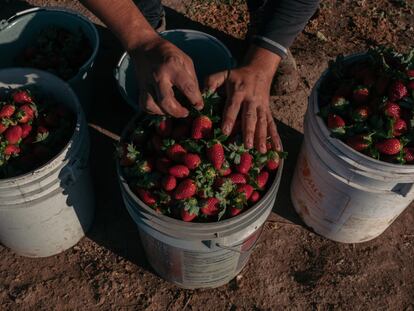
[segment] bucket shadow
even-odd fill
[[[290,188],[296,163],[303,139],[303,134],[289,126],[281,122],[277,122],[278,130],[283,144],[284,150],[288,152],[288,156],[284,163],[284,170],[282,176],[280,185],[273,212],[282,217],[294,223],[307,228],[294,209],[290,194]]]

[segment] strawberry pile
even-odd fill
[[[329,72],[320,89],[320,115],[325,121],[333,136],[340,139],[354,149],[376,159],[392,163],[407,164],[414,164],[414,50],[407,54],[399,54],[390,49],[380,47],[370,50],[362,60],[351,63],[344,62],[343,56],[338,57],[336,61],[331,63]]]
[[[258,202],[271,184],[279,165],[279,160],[286,154],[272,150],[269,142],[267,154],[244,148],[237,127],[229,137],[223,135],[219,128],[222,103],[221,98],[216,94],[206,94],[204,98],[205,105],[202,111],[193,110],[189,117],[182,119],[146,115],[139,119],[132,130],[118,148],[118,155],[123,175],[128,182],[130,189],[146,204],[158,212],[185,221],[211,222],[236,216]]]
[[[59,153],[68,142],[74,130],[75,120],[73,113],[63,106],[58,105],[50,98],[44,98],[34,95],[35,89],[31,92],[26,89],[20,89],[16,90],[8,90],[6,93],[0,94],[0,178],[8,178],[22,174],[31,171],[45,163]]]
[[[51,26],[44,29],[36,36],[36,40],[26,47],[16,59],[16,66],[35,68],[48,71],[58,76],[64,80],[68,80],[74,77],[82,66],[92,54],[92,48],[90,43],[86,36],[80,28],[77,32],[72,32],[60,27]]]

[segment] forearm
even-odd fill
[[[291,45],[296,37],[304,28],[318,7],[319,0],[278,0],[270,3],[271,8],[265,8],[271,12],[270,15],[257,35],[253,37],[253,43],[261,47],[269,50],[282,56],[286,55],[288,49]]]
[[[79,0],[83,4],[101,20],[119,39],[126,50],[129,51],[133,50],[140,46],[142,46],[158,37],[158,35],[146,20],[137,7],[131,0],[119,0],[115,1],[107,0]]]
[[[253,68],[257,71],[260,71],[262,75],[266,78],[266,80],[272,81],[274,75],[276,71],[281,60],[281,56],[267,49],[260,47],[256,45],[251,45],[244,59],[244,65]]]

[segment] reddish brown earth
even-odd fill
[[[279,130],[289,155],[276,205],[249,263],[239,276],[229,284],[213,290],[184,290],[171,285],[154,274],[145,259],[136,228],[123,206],[116,180],[113,157],[113,140],[91,129],[92,149],[91,159],[97,200],[96,220],[90,232],[78,245],[59,255],[44,259],[31,259],[20,257],[0,245],[0,310],[64,310],[264,310],[414,310],[414,208],[408,208],[383,235],[371,242],[345,245],[330,241],[313,233],[301,223],[293,210],[289,196],[289,186],[302,136],[302,122],[310,89],[329,61],[340,53],[349,53],[365,50],[370,44],[388,43],[404,51],[413,45],[414,1],[336,1],[323,1],[320,9],[292,47],[299,69],[299,87],[292,92],[279,93],[272,97],[274,115],[280,120]],[[231,48],[235,55],[241,56],[248,17],[243,1],[235,1],[233,6],[217,5],[212,1],[173,1],[164,1],[167,5],[168,28],[194,28],[208,32],[218,37]],[[112,76],[112,71],[122,51],[113,36],[100,26],[102,44],[95,70],[95,84],[93,88],[93,110],[88,118],[91,122],[119,134],[132,113],[117,92]],[[18,11],[33,5],[54,5],[67,6],[87,13],[77,2],[65,0],[56,1],[42,0],[24,1],[0,1],[0,18],[7,17]]]

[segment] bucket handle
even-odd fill
[[[216,246],[223,249],[233,251],[240,254],[244,254],[250,252],[257,244],[263,232],[263,226],[261,226],[260,231],[255,241],[248,249],[241,251],[237,248],[240,246],[242,246],[245,241],[234,246],[226,246],[219,243],[216,243]]]

